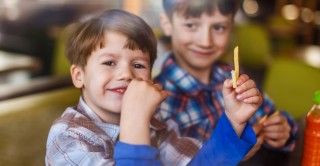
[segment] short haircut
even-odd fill
[[[215,9],[218,9],[223,15],[227,15],[231,14],[233,18],[235,14],[238,9],[239,4],[238,0],[163,0],[163,7],[167,15],[170,19],[172,19],[172,15],[176,12],[186,17],[186,18],[193,17],[199,17],[204,13],[206,13],[210,15],[214,12]]]
[[[151,68],[157,56],[157,43],[156,38],[151,28],[144,20],[137,16],[128,12],[121,10],[116,9],[112,9],[105,12],[101,15],[93,18],[87,21],[80,24],[71,35],[68,42],[67,47],[67,57],[70,63],[78,65],[83,68],[86,66],[87,60],[93,51],[98,47],[102,48],[105,46],[104,39],[104,33],[108,33],[108,31],[117,32],[127,36],[128,40],[124,47],[133,50],[139,49],[144,53],[148,53],[150,57],[150,63]]]

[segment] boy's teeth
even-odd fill
[[[124,92],[124,89],[117,89],[116,91],[120,92]]]

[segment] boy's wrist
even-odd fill
[[[144,118],[138,118],[138,116],[130,115],[132,116],[122,117],[121,116],[120,125],[120,141],[133,144],[143,144],[150,145],[150,121],[148,120],[144,120]]]
[[[232,127],[235,131],[239,137],[241,136],[244,129],[247,123],[248,122],[242,123],[238,123],[235,121],[234,120],[230,114],[229,116],[227,111],[225,111],[226,117],[227,117],[229,121],[232,126]]]

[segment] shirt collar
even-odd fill
[[[88,106],[85,102],[81,96],[78,104],[77,109],[81,114],[82,114],[86,116],[93,121],[93,123],[101,128],[105,133],[107,135],[115,142],[117,139],[119,135],[120,131],[120,127],[117,125],[112,124],[103,122]]]

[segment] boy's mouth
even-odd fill
[[[128,87],[117,87],[119,88],[108,89],[111,91],[115,93],[123,95],[125,92],[127,88]]]
[[[191,50],[194,54],[202,56],[209,56],[213,54],[214,52],[213,51],[209,51],[195,50]]]

